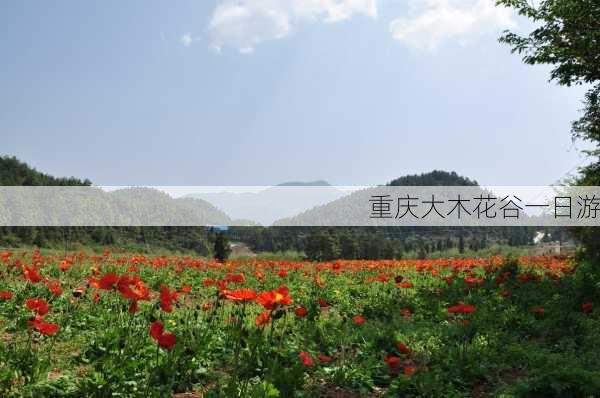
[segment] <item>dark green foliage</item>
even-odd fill
[[[449,172],[437,170],[427,173],[423,173],[419,175],[409,175],[401,177],[391,181],[386,185],[393,186],[478,186],[477,182],[468,178],[460,176],[455,171]]]
[[[0,186],[90,186],[92,181],[86,180],[81,180],[74,177],[62,178],[58,178],[39,172],[25,163],[18,160],[16,157],[0,156]]]
[[[591,163],[579,169],[580,177],[574,182],[579,185],[594,186],[600,185],[600,8],[600,3],[596,0],[545,0],[538,3],[524,0],[498,0],[498,4],[513,8],[522,15],[532,20],[537,27],[526,36],[507,31],[499,41],[511,45],[513,52],[523,55],[523,61],[529,65],[546,64],[552,66],[550,78],[565,86],[586,84],[591,86],[585,96],[582,117],[573,123],[572,128],[573,139],[581,139],[592,144],[593,148],[583,152],[591,157]],[[586,249],[585,254],[589,257],[597,258],[600,254],[600,230],[596,228],[578,228],[574,230]]]
[[[194,252],[203,255],[208,255],[210,251],[210,237],[207,228],[201,227],[166,227],[0,227],[0,246],[14,247],[22,245],[34,245],[38,247],[56,248],[68,250],[80,248],[84,246],[118,246],[136,250],[143,250],[161,248],[176,251]],[[0,156],[0,186],[89,186],[93,184],[88,180],[82,180],[73,177],[65,178],[59,178],[41,173],[14,157]]]
[[[229,256],[231,252],[229,241],[223,231],[219,231],[216,235],[214,246],[214,256],[217,260],[222,262],[226,260]]]

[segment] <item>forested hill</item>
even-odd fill
[[[4,156],[0,156],[0,186],[89,186],[93,183],[87,179],[83,180],[74,177],[58,178],[40,172],[14,157]]]
[[[339,257],[364,259],[397,258],[407,252],[418,252],[423,256],[455,250],[462,252],[466,249],[475,251],[483,250],[497,243],[518,246],[532,244],[536,228],[528,227],[357,227],[281,227],[259,228],[251,230],[243,228],[232,228],[230,232],[233,238],[247,242],[254,251],[272,251],[293,249],[303,251],[311,258],[325,260]],[[428,173],[400,177],[386,184],[392,186],[478,186],[477,182],[453,172],[435,170]],[[285,221],[289,224],[308,225],[313,221],[326,219],[331,214],[342,214],[346,216],[355,209],[352,205],[355,201],[352,194],[328,204],[316,207]]]
[[[194,252],[209,256],[214,236],[212,229],[201,227],[31,227],[0,227],[0,247],[15,247],[23,245],[33,245],[39,247],[68,249],[73,250],[88,246],[107,246],[142,251],[158,251],[165,249],[176,251]],[[174,199],[159,191],[141,188],[110,192],[96,195],[107,206],[121,206],[134,203],[136,197],[143,196],[147,200],[140,200],[139,204],[158,204],[169,210],[170,214],[177,214],[190,219],[217,220],[209,224],[227,224],[230,220],[228,216],[208,203],[198,199]],[[0,186],[92,186],[88,179],[83,180],[74,177],[58,178],[40,172],[14,157],[0,156]],[[130,211],[151,212],[152,208],[141,207]]]
[[[478,186],[477,181],[458,175],[455,171],[450,172],[438,170],[434,170],[427,173],[403,176],[393,180],[385,185],[394,186]]]

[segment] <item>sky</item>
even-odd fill
[[[494,7],[494,0],[105,0],[100,2],[19,0],[0,5],[0,154],[13,155],[52,175],[88,178],[98,185],[270,185],[290,181],[326,180],[335,185],[369,185],[385,183],[399,176],[439,169],[452,170],[486,185],[542,185],[554,183],[586,161],[578,152],[584,145],[571,143],[570,122],[577,118],[585,89],[560,87],[548,81],[549,67],[526,65],[497,40],[504,28],[526,33],[532,26],[507,9]]]

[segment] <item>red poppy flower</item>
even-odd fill
[[[301,318],[307,316],[308,312],[308,311],[306,308],[302,307],[298,307],[295,309],[295,313],[296,317]]]
[[[234,274],[228,273],[226,276],[225,280],[228,282],[234,283],[238,283],[242,284],[246,282],[245,276],[242,272],[242,274]]]
[[[150,299],[150,290],[139,277],[130,278],[128,275],[124,275],[119,278],[117,285],[117,290],[121,293],[124,298],[135,301],[141,301]]]
[[[32,283],[36,283],[41,282],[42,278],[39,274],[35,268],[31,267],[24,266],[23,269],[23,273],[26,280]]]
[[[158,342],[159,346],[168,350],[171,350],[176,343],[176,336],[172,333],[164,333],[159,337]]]
[[[181,293],[187,293],[191,292],[192,288],[192,286],[190,285],[183,285],[180,290]]]
[[[329,307],[329,304],[325,299],[319,298],[317,301],[320,307],[324,308]]]
[[[502,290],[500,293],[501,296],[504,297],[508,297],[512,295],[512,293],[508,290]]]
[[[332,361],[333,359],[332,357],[324,354],[320,352],[319,352],[317,356],[319,360],[325,363],[328,363]]]
[[[72,265],[72,262],[66,259],[59,264],[59,268],[63,271],[67,271]]]
[[[408,355],[409,354],[413,351],[404,344],[405,343],[400,342],[396,342],[396,346],[398,350],[399,351],[403,353]]]
[[[396,356],[391,355],[387,355],[384,357],[384,361],[390,368],[394,368],[398,366],[401,361],[401,358]]]
[[[51,323],[45,322],[42,316],[39,315],[28,321],[29,326],[33,329],[39,332],[44,335],[48,336],[52,336],[59,330],[59,326]]]
[[[403,369],[403,372],[404,374],[409,376],[413,374],[417,371],[417,367],[413,365],[405,365]]]
[[[352,318],[354,323],[358,325],[360,325],[364,324],[366,320],[365,319],[363,316],[357,315]]]
[[[543,315],[545,313],[545,309],[542,307],[534,307],[531,309],[531,313],[532,312],[539,315]]]
[[[172,312],[172,307],[173,301],[177,299],[178,295],[176,291],[170,292],[169,288],[165,285],[161,285],[160,290],[160,306],[162,310],[169,313]]]
[[[27,308],[31,310],[40,315],[44,315],[48,313],[49,309],[49,306],[45,300],[41,299],[28,299],[27,298],[26,303]]]
[[[105,274],[104,274],[100,280],[99,279],[98,287],[103,290],[110,290],[116,285],[119,280],[119,278],[117,274],[110,272]]]
[[[62,293],[62,289],[60,283],[60,281],[52,281],[48,280],[47,282],[46,280],[46,285],[49,290],[53,295],[59,297]]]
[[[581,309],[583,313],[589,314],[593,312],[593,303],[591,302],[586,302],[581,305]]]
[[[465,314],[472,313],[475,311],[475,307],[472,305],[468,305],[461,302],[456,305],[449,307],[447,311],[451,314]]]
[[[482,284],[484,281],[484,279],[480,277],[476,277],[468,276],[466,278],[465,276],[465,281],[467,284],[471,286],[478,285]]]
[[[151,324],[150,329],[150,334],[153,339],[157,342],[159,346],[168,350],[172,349],[176,342],[176,336],[172,333],[164,333],[164,327],[162,323],[158,321],[156,321]]]
[[[301,361],[303,365],[310,367],[314,366],[314,361],[310,353],[303,351],[304,352],[300,352],[299,355]]]
[[[208,278],[204,278],[202,282],[202,285],[208,287],[206,286],[211,286],[215,284],[215,283],[214,279]]]
[[[152,338],[158,341],[164,330],[164,327],[162,323],[158,321],[152,322],[152,323],[150,327],[150,334]]]
[[[8,291],[0,291],[0,300],[9,300],[11,299],[13,295],[12,292]]]

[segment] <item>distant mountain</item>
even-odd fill
[[[276,185],[279,186],[332,186],[327,181],[321,180],[316,180],[318,181],[306,182],[286,182]]]
[[[276,220],[286,217],[291,217],[307,209],[334,201],[346,194],[334,188],[327,181],[314,181],[312,182],[288,182],[256,192],[233,193],[229,192],[188,194],[186,197],[202,199],[227,213],[231,217],[235,219],[250,219],[262,225],[270,225]]]
[[[275,221],[273,225],[277,226],[324,225],[345,225],[352,226],[351,220],[362,220],[363,223],[367,222],[374,226],[381,225],[379,220],[364,220],[369,215],[365,211],[365,203],[369,203],[370,196],[378,194],[378,188],[374,187],[353,192],[337,199],[331,202],[305,211],[293,217],[285,218]],[[419,175],[408,175],[393,180],[385,185],[388,186],[455,186],[478,187],[477,182],[468,178],[460,176],[455,172],[449,172],[436,170],[427,173],[423,173]],[[346,220],[349,224],[345,224]]]

